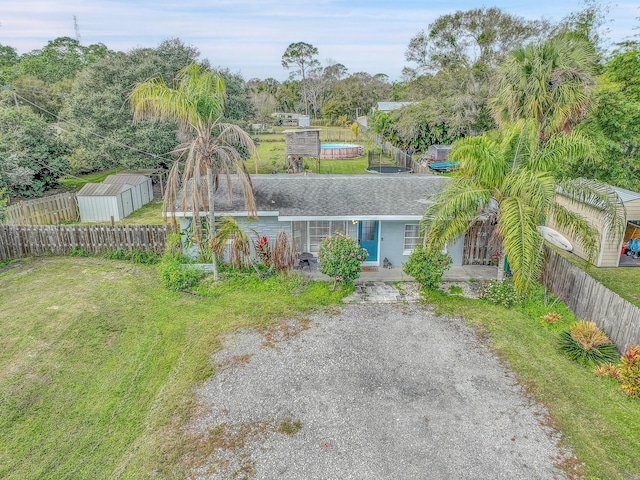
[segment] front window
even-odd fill
[[[420,241],[419,232],[419,224],[406,224],[404,230],[404,245],[403,249],[405,254],[410,253]]]
[[[346,221],[336,221],[322,220],[320,221],[299,221],[293,222],[292,229],[298,252],[303,252],[318,253],[320,243],[322,239],[333,234],[337,231],[346,233]]]

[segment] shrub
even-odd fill
[[[640,345],[630,346],[623,354],[617,367],[617,377],[622,383],[622,387],[625,391],[625,392],[634,397],[640,397]]]
[[[143,264],[157,264],[160,260],[160,255],[154,251],[132,250],[114,249],[106,252],[103,256],[108,259],[117,260],[126,260]]]
[[[342,282],[348,285],[360,276],[360,265],[368,256],[366,249],[360,247],[356,240],[340,232],[336,232],[334,235],[326,238],[321,241],[318,255],[319,271],[331,277],[334,281],[334,290],[338,282]]]
[[[452,260],[450,255],[437,251],[424,249],[421,245],[417,245],[412,252],[403,267],[403,271],[407,274],[411,276],[425,288],[429,290],[433,290],[437,289],[445,271],[450,269]]]
[[[517,294],[511,280],[502,280],[504,281],[493,280],[480,285],[478,292],[479,298],[488,302],[508,308],[519,302]]]
[[[608,376],[616,378],[619,378],[619,373],[617,365],[610,363],[605,363],[601,365],[597,365],[594,369],[595,373],[600,376]]]
[[[562,320],[563,316],[556,312],[551,311],[541,317],[545,322],[549,323],[553,323]]]
[[[603,331],[598,328],[594,322],[578,321],[573,324],[569,329],[560,333],[560,345],[562,350],[572,359],[586,365],[597,365],[614,362],[618,357],[618,353],[616,348]]]
[[[255,252],[257,258],[261,263],[267,267],[271,265],[272,261],[272,255],[267,236],[258,236],[253,242]]]
[[[69,256],[82,257],[88,257],[89,253],[82,247],[71,247],[68,253]]]
[[[159,270],[166,287],[176,291],[185,290],[193,287],[199,283],[201,279],[205,277],[205,272],[197,267],[188,264],[188,259],[181,255],[165,255],[161,261]]]
[[[189,259],[181,253],[181,238],[179,233],[173,233],[168,236],[165,247],[165,253],[161,260],[159,270],[166,287],[172,290],[183,290],[188,289],[198,284],[201,279],[205,277],[205,272],[193,266],[188,265]]]

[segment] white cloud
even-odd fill
[[[323,0],[303,4],[298,0],[285,0],[267,5],[261,0],[216,0],[204,2],[200,0],[139,0],[135,2],[124,0],[3,0],[0,16],[0,43],[16,47],[20,53],[43,47],[49,41],[61,36],[75,36],[73,16],[76,15],[83,44],[102,42],[112,49],[127,51],[135,47],[153,47],[166,38],[179,37],[186,43],[195,45],[212,64],[243,72],[246,77],[287,79],[287,71],[281,67],[281,57],[289,43],[301,41],[313,44],[319,49],[319,58],[331,58],[345,65],[351,72],[386,73],[393,79],[399,78],[404,63],[404,53],[411,38],[441,15],[478,7],[470,0],[453,2],[441,0],[432,0],[426,5],[422,0],[397,0],[393,2],[382,0]],[[508,12],[528,18],[538,18],[542,15],[558,20],[570,12],[582,9],[582,1],[560,2],[553,0],[540,0],[536,3],[502,0],[493,2]],[[635,33],[632,28],[640,14],[637,4],[626,2],[613,9],[612,37],[615,42]]]

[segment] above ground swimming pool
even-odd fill
[[[354,144],[321,144],[321,148],[320,159],[341,159],[356,158],[362,156],[364,153],[364,149],[362,146]]]

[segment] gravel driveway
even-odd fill
[[[197,478],[216,479],[395,479],[544,479],[565,478],[554,465],[563,455],[557,447],[558,434],[545,424],[545,408],[533,402],[490,350],[478,342],[473,332],[462,320],[436,317],[420,305],[368,305],[348,305],[332,313],[313,314],[307,322],[292,321],[268,332],[244,331],[228,338],[215,360],[220,363],[218,373],[204,384],[199,391],[203,413],[192,427],[192,432],[216,436],[219,440],[205,464],[195,472]]]

